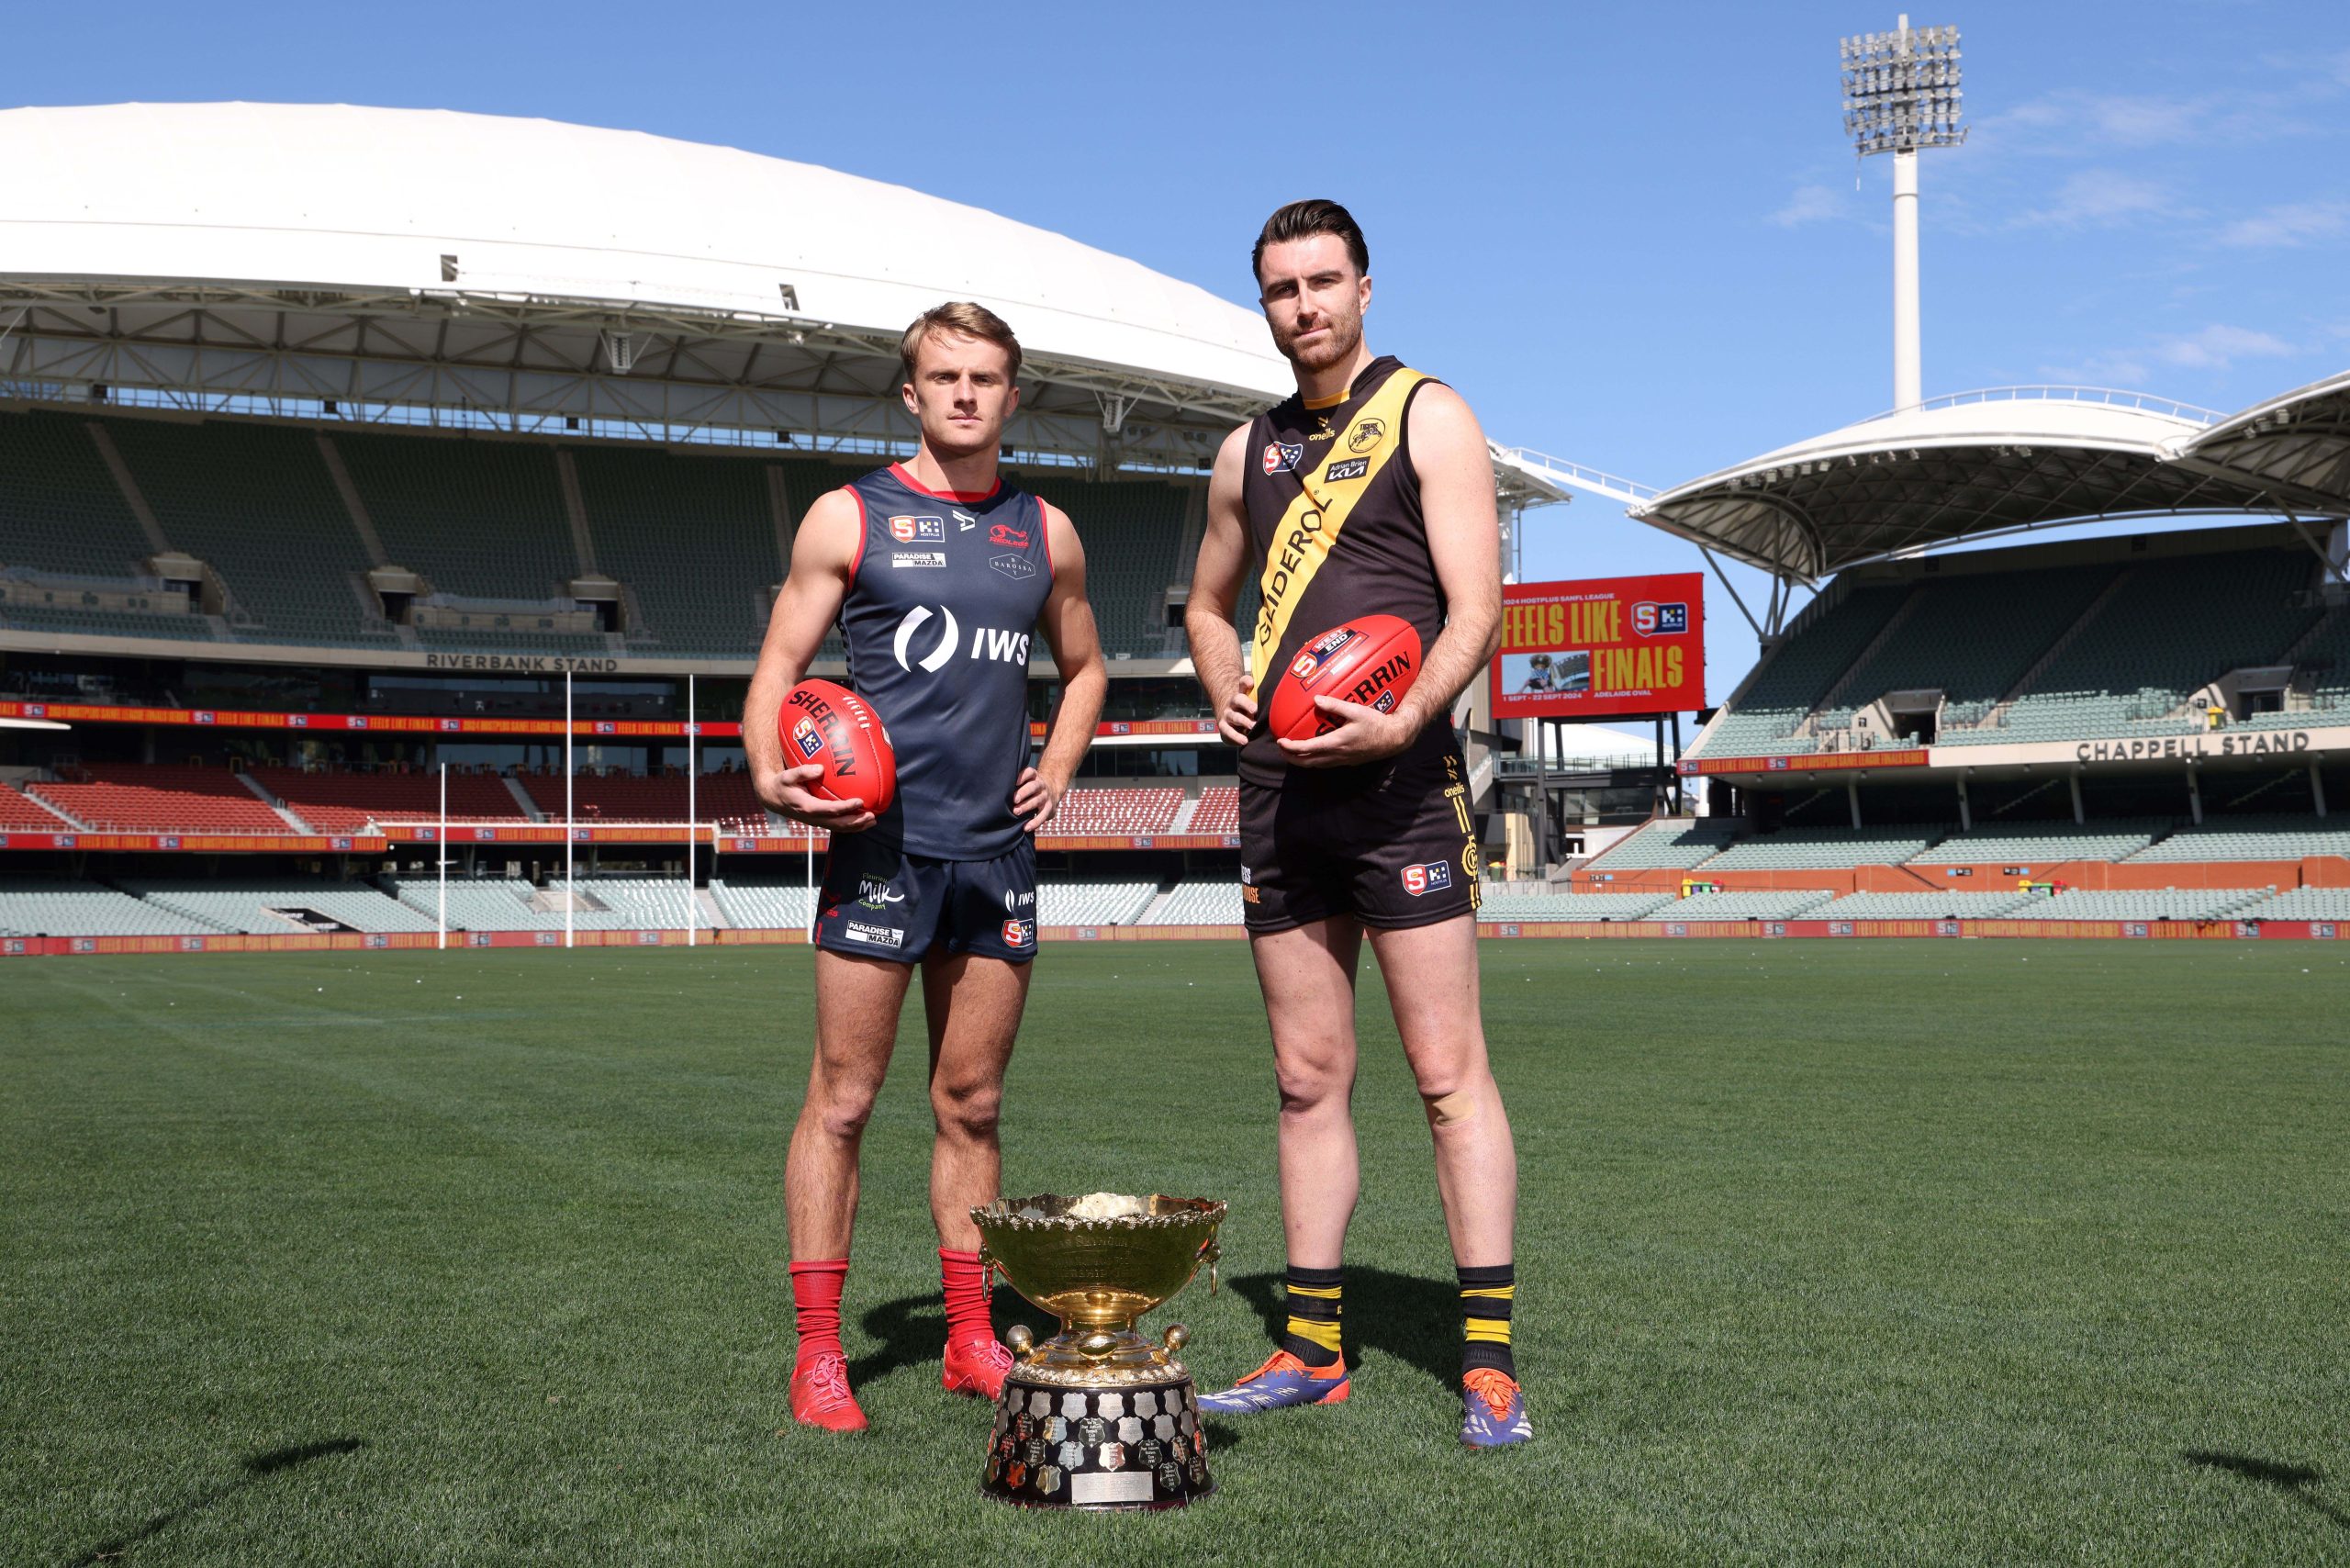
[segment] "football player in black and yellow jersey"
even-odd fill
[[[1350,1101],[1357,1067],[1353,980],[1367,935],[1428,1118],[1464,1317],[1462,1441],[1483,1449],[1531,1436],[1510,1350],[1516,1171],[1512,1137],[1481,1031],[1474,917],[1480,860],[1450,708],[1497,648],[1500,603],[1499,535],[1488,446],[1472,412],[1452,389],[1367,348],[1361,323],[1371,297],[1366,242],[1352,217],[1333,201],[1283,207],[1265,225],[1252,255],[1262,306],[1276,345],[1294,369],[1298,394],[1226,438],[1216,459],[1186,622],[1196,666],[1226,740],[1239,747],[1245,913],[1271,1028],[1279,1093],[1279,1167],[1288,1262],[1288,1333],[1265,1364],[1201,1406],[1227,1414],[1344,1401],[1351,1391],[1342,1347],[1342,1249],[1360,1185]],[[1259,715],[1276,678],[1317,633],[1370,612],[1411,622],[1426,651],[1417,682],[1393,712],[1317,697],[1331,731],[1303,742],[1272,736]],[[1259,590],[1246,663],[1232,617],[1245,577]]]

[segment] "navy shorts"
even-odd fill
[[[1021,963],[1034,958],[1036,945],[1036,887],[1034,841],[1025,837],[1012,850],[991,860],[950,861],[913,855],[858,834],[834,836],[819,896],[816,946],[838,953],[913,964],[933,953],[972,954]]]

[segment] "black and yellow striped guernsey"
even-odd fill
[[[1426,649],[1445,625],[1446,602],[1427,546],[1419,488],[1404,437],[1410,400],[1430,379],[1384,355],[1367,365],[1344,395],[1313,404],[1295,395],[1258,418],[1250,428],[1242,494],[1258,574],[1259,603],[1255,623],[1243,631],[1250,645],[1261,719],[1240,756],[1239,772],[1252,783],[1280,785],[1287,767],[1261,716],[1276,679],[1307,640],[1357,615],[1388,612],[1413,623]],[[1431,723],[1402,756],[1378,767],[1449,753],[1452,740],[1446,725]]]

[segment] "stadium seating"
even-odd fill
[[[543,898],[530,882],[518,879],[451,878],[447,883],[448,920],[453,930],[565,930],[567,916],[553,896]],[[595,890],[597,880],[583,880],[580,903],[570,912],[569,924],[573,930],[622,930],[641,928],[646,924],[635,911],[639,906],[624,897],[625,908],[613,908]],[[400,902],[430,917],[434,913],[440,888],[436,879],[427,876],[386,879]],[[682,929],[683,903],[680,899],[666,920],[654,924]],[[680,885],[674,880],[668,884],[674,898],[680,894]]]
[[[690,905],[695,926],[708,930],[714,924],[679,876],[629,876],[606,873],[574,880],[559,878],[549,879],[550,890],[575,890],[602,906],[599,913],[610,915],[621,927],[683,929]]]
[[[1596,868],[1609,871],[1650,869],[1692,869],[1730,846],[1743,824],[1736,820],[1710,819],[1668,819],[1652,822],[1606,850],[1591,863]]]
[[[2293,602],[2311,574],[2311,559],[2300,551],[2268,549],[2197,554],[2146,562],[2134,566],[2092,622],[2049,663],[2000,722],[1972,730],[1945,729],[1939,738],[1945,745],[1999,744],[2190,733],[2204,726],[2199,715],[2167,716],[2200,687],[2233,668],[2273,663],[2314,624],[2320,611]]]
[[[0,413],[0,566],[118,579],[140,575],[153,548],[80,418],[54,413]],[[121,617],[134,622],[154,618]]]
[[[2052,896],[2034,898],[2007,913],[2007,918],[2043,920],[2116,921],[2193,920],[2228,918],[2233,912],[2268,898],[2268,889],[2167,889],[2162,890],[2071,890]]]
[[[1236,834],[1238,831],[1238,791],[1237,786],[1212,786],[1203,790],[1186,831],[1196,834]]]
[[[373,822],[431,823],[441,816],[441,778],[438,773],[373,773],[312,772],[292,768],[255,768],[253,777],[313,829],[323,834],[358,833]],[[453,822],[520,823],[530,821],[499,777],[452,773],[448,778],[448,819]]]
[[[218,935],[233,927],[185,914],[95,882],[43,877],[0,876],[0,934],[56,936]]]
[[[309,431],[225,420],[191,424],[121,419],[108,425],[113,441],[173,546],[210,565],[228,585],[236,616],[230,626],[240,641],[377,647],[397,646],[394,633],[369,610],[364,575],[372,564]]]
[[[646,654],[753,657],[765,631],[770,588],[785,577],[767,484],[767,465],[737,457],[639,452],[611,447],[571,448],[597,567],[628,587],[645,620],[627,630],[631,650]]]
[[[1237,880],[1187,880],[1147,911],[1136,924],[1150,925],[1241,925],[1245,915],[1241,884]]]
[[[1640,894],[1509,894],[1487,893],[1477,911],[1480,921],[1531,922],[1547,921],[1597,922],[1628,922],[1660,917],[1655,913],[1675,901],[1668,891]]]
[[[1908,585],[1863,584],[1781,643],[1733,708],[1725,709],[1689,755],[1719,756],[1809,753],[1818,749],[1816,737],[1795,737],[1793,731],[1898,610],[1908,596]]]
[[[1181,788],[1118,789],[1072,788],[1063,796],[1049,828],[1054,833],[1069,835],[1147,835],[1169,833],[1185,796]]]
[[[21,793],[14,787],[0,784],[0,831],[22,831],[43,832],[72,831],[74,825],[38,800]]]
[[[2032,900],[2034,895],[2015,891],[1938,891],[1859,893],[1841,897],[1809,913],[1809,918],[1833,920],[1926,920],[1993,918],[2007,914]]]
[[[2302,887],[2282,892],[2233,912],[2232,917],[2241,920],[2260,920],[2350,922],[2350,889]]]
[[[688,822],[688,780],[683,777],[599,776],[581,774],[573,779],[572,806],[575,823],[682,823]],[[694,821],[763,834],[768,830],[766,810],[755,799],[748,771],[701,774],[693,792]],[[532,776],[520,780],[549,821],[561,821],[565,808],[565,788],[562,777]]]
[[[267,804],[252,794],[234,773],[217,767],[95,764],[84,770],[86,779],[69,782],[36,781],[27,790],[92,829],[100,832],[289,834],[297,830]]]
[[[364,932],[409,932],[436,930],[435,922],[365,883],[331,883],[318,879],[128,879],[119,886],[156,907],[234,932],[283,935],[306,929],[302,922],[271,913],[277,909],[308,909],[353,930]]]
[[[2045,865],[2075,860],[2118,860],[2143,849],[2169,826],[2166,821],[2149,819],[2089,823],[2078,825],[2067,823],[2003,823],[1979,824],[1974,834],[1957,833],[1912,857],[1911,863],[1925,865],[2001,863]]]
[[[1865,865],[1897,865],[1920,853],[1950,830],[1947,824],[1930,827],[1909,826],[1853,829],[1785,829],[1740,840],[1704,865],[1707,871],[1840,868]]]
[[[2295,860],[2307,857],[2350,857],[2350,821],[2282,815],[2233,818],[2208,817],[2200,826],[2183,825],[2166,838],[2130,857],[2134,863]]]
[[[731,925],[738,928],[789,930],[807,928],[813,920],[814,892],[806,883],[765,879],[755,871],[747,871],[726,879],[711,877],[708,888]]]
[[[1187,578],[1192,563],[1181,559],[1185,492],[1169,482],[1146,480],[1083,482],[1064,469],[1024,469],[1011,480],[1068,511],[1085,550],[1088,588],[1105,655],[1112,659],[1162,657],[1169,651],[1170,633],[1164,623],[1166,588]]]
[[[1050,925],[1105,925],[1132,923],[1158,890],[1156,879],[1073,877],[1062,872],[1039,879],[1036,917],[1039,924]]]
[[[1816,890],[1749,890],[1694,894],[1658,910],[1651,918],[1673,921],[1785,920],[1815,912],[1832,899],[1830,891]]]
[[[544,444],[475,440],[433,440],[410,435],[336,434],[336,446],[391,562],[423,576],[439,593],[489,599],[544,600],[558,598],[582,567],[572,541],[554,451]],[[471,645],[484,645],[474,633],[446,633],[433,637]]]

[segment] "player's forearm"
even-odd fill
[[[1036,766],[1039,773],[1058,792],[1066,790],[1096,732],[1108,688],[1106,667],[1098,658],[1064,676],[1061,698],[1050,722],[1044,751]]]
[[[1480,607],[1456,613],[1424,656],[1422,674],[1400,707],[1415,734],[1439,715],[1449,716],[1454,702],[1472,679],[1489,665],[1499,645],[1499,618],[1497,607],[1487,612]]]
[[[1241,687],[1244,673],[1238,636],[1227,615],[1201,605],[1195,597],[1186,612],[1185,626],[1196,675],[1207,696],[1212,712],[1220,713]]]
[[[796,661],[778,654],[763,659],[746,692],[743,716],[743,738],[746,762],[755,776],[764,771],[779,771],[784,765],[778,722],[783,699],[804,673]]]

